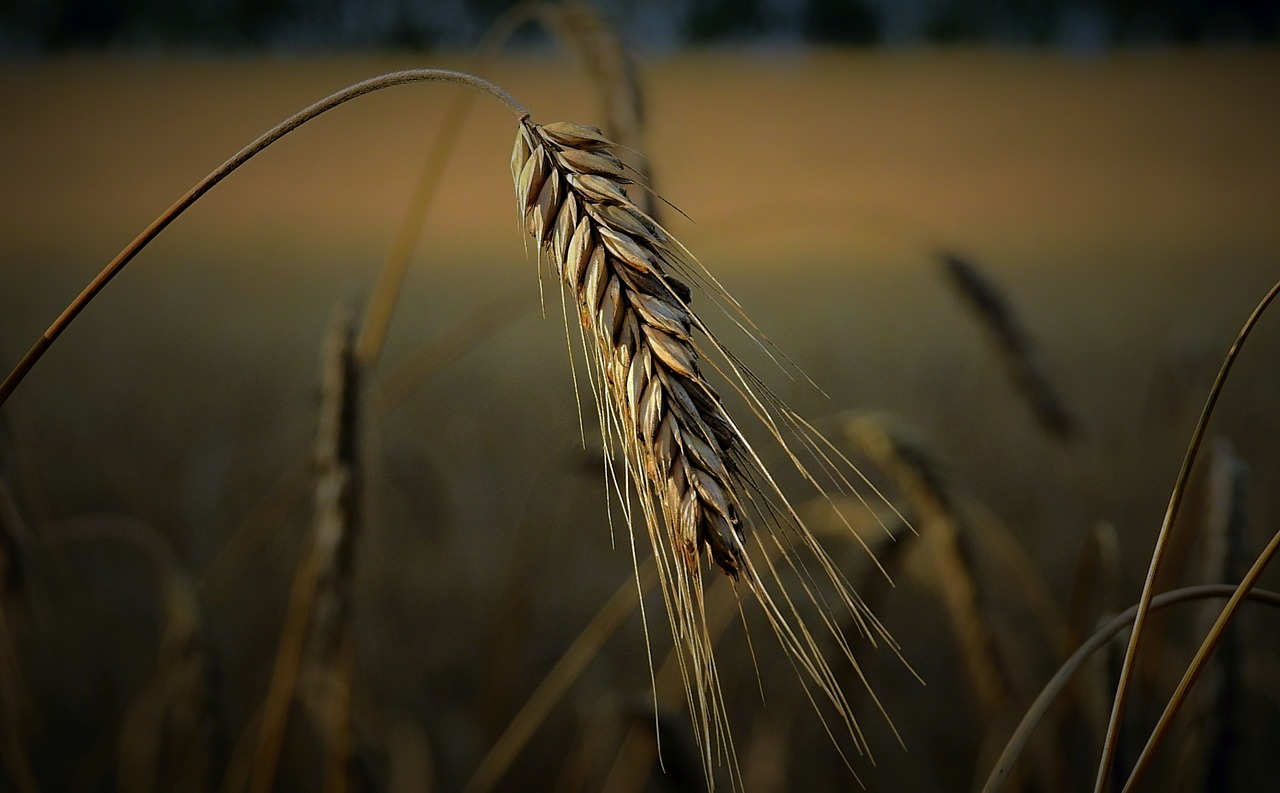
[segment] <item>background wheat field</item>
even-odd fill
[[[833,552],[897,638],[923,686],[890,653],[869,651],[866,670],[907,746],[860,700],[876,762],[852,758],[858,777],[872,790],[967,790],[983,778],[1012,726],[1066,651],[1022,582],[1029,579],[1062,621],[1079,598],[1076,561],[1102,521],[1114,528],[1118,565],[1113,595],[1098,594],[1086,623],[1135,601],[1178,465],[1209,385],[1242,322],[1280,271],[1280,54],[1270,50],[1156,50],[1092,57],[958,49],[860,53],[774,51],[684,54],[644,64],[650,164],[658,191],[689,217],[668,223],[821,391],[731,338],[775,390],[840,444],[898,500],[894,482],[843,435],[851,414],[890,414],[930,451],[951,491],[1026,556],[1018,576],[978,539],[966,551],[1009,705],[1001,714],[984,709],[928,556],[905,534],[890,552],[891,587],[848,540]],[[217,675],[217,767],[231,769],[265,693],[312,507],[306,470],[315,432],[321,344],[337,305],[367,298],[452,87],[406,86],[358,100],[305,127],[241,169],[159,237],[90,307],[5,406],[0,470],[30,533],[4,616],[22,681],[24,751],[42,790],[153,789],[120,774],[121,758],[161,741],[127,716],[157,669],[157,645],[173,611],[156,581],[188,578]],[[355,756],[364,789],[460,789],[553,663],[633,572],[629,542],[608,497],[590,412],[581,431],[556,296],[540,304],[535,263],[524,247],[506,165],[514,127],[504,111],[481,102],[470,117],[423,231],[377,377],[368,386],[362,444],[364,521],[353,574]],[[461,57],[65,57],[0,63],[0,361],[7,370],[106,260],[199,178],[286,114],[353,80],[410,65],[468,67]],[[653,701],[643,625],[633,612],[591,661],[504,775],[499,789],[698,789],[681,695],[661,702],[665,775],[644,770]],[[767,634],[731,623],[718,648],[748,790],[848,789],[854,782]],[[1265,316],[1228,382],[1211,429],[1212,453],[1247,466],[1242,565],[1271,537],[1280,508],[1280,325]],[[1246,610],[1238,624],[1228,777],[1243,790],[1276,785],[1280,698],[1274,613]],[[1066,442],[1042,430],[985,333],[945,279],[940,252],[977,262],[1017,310],[1079,432]],[[1115,690],[1103,663],[1054,717],[1025,784],[1066,791],[1087,785],[1100,741],[1095,703]],[[487,74],[544,120],[598,121],[595,89],[566,58],[526,55],[499,60]],[[1157,619],[1133,713],[1142,736],[1194,648],[1196,606]],[[1168,586],[1207,581],[1197,529],[1214,511],[1209,455],[1197,469]],[[1154,770],[1149,789],[1199,789],[1186,766],[1203,748],[1220,699],[1189,715]],[[283,750],[278,789],[312,789],[314,741],[296,729]],[[645,608],[659,662],[671,641],[653,592]]]

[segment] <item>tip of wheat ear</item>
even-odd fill
[[[680,268],[681,247],[629,197],[626,166],[610,151],[615,145],[594,127],[565,122],[537,125],[526,119],[521,120],[510,164],[520,211],[526,229],[573,297],[606,400],[603,410],[620,441],[638,488],[660,510],[673,547],[679,550],[687,566],[696,566],[704,548],[722,571],[736,578],[743,558],[743,533],[734,455],[740,451],[741,439],[716,392],[701,373],[693,333],[702,325],[688,307],[690,289],[671,274]]]

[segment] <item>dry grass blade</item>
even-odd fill
[[[1004,788],[1013,767],[1036,727],[1048,711],[1063,688],[1084,663],[1122,631],[1133,623],[1141,605],[1134,605],[1118,615],[1096,631],[1058,670],[1044,686],[1021,720],[983,786],[983,793],[994,793]],[[1149,609],[1158,610],[1182,603],[1205,599],[1231,598],[1240,593],[1238,587],[1217,584],[1186,587],[1159,595],[1152,599]],[[1280,609],[1280,593],[1267,590],[1252,589],[1240,597]]]
[[[1208,666],[1209,659],[1220,644],[1244,600],[1254,588],[1262,575],[1280,549],[1280,531],[1277,531],[1255,560],[1241,582],[1236,588],[1204,638],[1152,730],[1123,789],[1127,793],[1135,789],[1143,779],[1159,746],[1170,730],[1173,720],[1189,695],[1191,689]]]
[[[1241,349],[1264,312],[1280,291],[1280,282],[1276,282],[1267,292],[1245,322],[1224,359],[1209,393],[1193,433],[1171,493],[1169,503],[1152,554],[1116,690],[1095,782],[1095,793],[1103,793],[1109,781],[1122,718],[1139,645],[1146,621],[1146,615],[1154,596],[1154,585],[1162,565],[1172,528],[1180,508],[1198,451],[1219,396]]]
[[[390,373],[378,380],[369,396],[371,413],[376,416],[387,413],[402,403],[431,376],[476,346],[490,335],[520,319],[529,308],[526,290],[520,288],[482,306],[442,336],[427,343]]]
[[[719,578],[713,582],[704,599],[705,632],[709,643],[715,647],[736,616],[741,616],[741,607],[732,578]],[[841,531],[832,527],[832,540],[842,540],[848,545],[851,527],[856,533],[857,543],[877,556],[894,548],[896,538],[884,529],[884,523],[877,523],[878,517],[861,504],[861,513],[846,518],[841,514]],[[684,692],[681,649],[677,646],[668,653],[654,676],[655,698],[660,708],[668,704],[676,705]],[[768,758],[757,754],[758,747],[755,737],[767,743],[769,735],[752,737],[743,777],[744,789],[753,790],[761,789],[760,777],[769,777],[771,764],[781,764],[785,759],[785,745],[778,745]],[[650,766],[659,759],[655,751],[645,755],[643,747],[632,745],[653,743],[652,730],[646,731],[635,725],[628,732],[619,753],[632,757],[648,757],[647,762],[634,762],[629,767],[637,784],[649,777]],[[764,548],[765,556],[774,561],[783,549],[778,546]],[[839,507],[824,500],[824,514],[830,526],[830,511]],[[757,717],[756,728],[760,727],[763,714]],[[857,527],[853,527],[852,520],[861,521]]]
[[[539,126],[525,119],[520,124],[511,162],[521,220],[563,288],[566,329],[571,304],[576,315],[596,412],[605,437],[606,457],[624,471],[609,473],[628,524],[643,522],[658,563],[658,579],[681,660],[694,729],[710,786],[715,764],[725,763],[736,781],[738,772],[703,604],[702,554],[728,576],[745,581],[815,700],[827,704],[859,753],[867,750],[859,726],[819,642],[789,594],[785,580],[793,574],[849,665],[858,670],[850,643],[828,605],[830,597],[869,641],[893,644],[802,521],[726,407],[704,366],[723,374],[810,483],[852,488],[850,468],[832,445],[783,404],[722,345],[690,305],[692,283],[741,323],[750,322],[699,263],[631,198],[611,141],[597,128],[561,122]],[[764,552],[771,544],[785,548],[777,565]],[[635,500],[623,493],[629,480]],[[818,467],[809,471],[801,455]]]
[[[435,788],[435,763],[429,739],[420,726],[406,714],[392,713],[382,713],[378,719],[384,749],[388,757],[386,793],[431,793]]]
[[[350,311],[339,311],[325,346],[321,386],[321,405],[316,447],[315,509],[310,547],[298,568],[262,719],[249,790],[266,792],[274,786],[279,755],[286,734],[290,709],[297,695],[299,677],[303,670],[333,683],[323,688],[326,694],[314,709],[320,716],[320,730],[325,743],[326,766],[322,779],[326,791],[341,791],[349,788],[351,725],[350,697],[352,650],[350,631],[351,576],[359,524],[359,472],[357,461],[359,414],[359,371],[354,352],[353,321]]]
[[[652,565],[645,565],[638,574],[637,580],[624,582],[575,639],[539,684],[480,763],[465,789],[469,793],[485,793],[496,788],[506,771],[554,706],[595,656],[608,638],[614,633],[638,602],[640,592],[647,590],[653,580]]]
[[[973,262],[950,252],[940,251],[937,256],[949,281],[963,300],[973,310],[999,349],[1017,386],[1029,403],[1043,428],[1051,435],[1061,441],[1071,441],[1079,432],[1079,426],[1050,380],[1046,367],[1040,354],[1007,298],[993,281]]]

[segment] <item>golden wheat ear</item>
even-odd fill
[[[853,489],[848,461],[808,423],[788,409],[724,347],[690,305],[694,286],[720,308],[739,313],[738,305],[674,237],[638,206],[627,192],[635,184],[607,136],[595,127],[563,122],[538,125],[525,118],[520,123],[510,163],[521,222],[564,290],[566,324],[572,305],[608,457],[625,472],[609,473],[629,525],[635,510],[623,490],[628,479],[657,561],[659,582],[677,646],[696,734],[710,782],[713,759],[718,754],[738,776],[703,603],[702,557],[750,590],[802,677],[812,699],[829,705],[861,754],[867,747],[837,677],[824,658],[835,647],[862,679],[850,645],[828,603],[853,615],[856,627],[874,643],[896,645],[859,599],[793,507],[728,410],[710,375],[715,374],[737,392],[805,477],[821,491],[823,483],[806,467],[806,460],[835,487]],[[825,630],[810,631],[787,588],[799,588],[819,613]],[[754,328],[744,314],[731,317],[742,329]]]

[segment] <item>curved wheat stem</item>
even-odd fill
[[[473,75],[444,69],[408,69],[385,74],[352,84],[327,96],[286,119],[246,146],[205,177],[159,216],[102,269],[56,319],[0,384],[0,406],[4,403],[48,349],[79,314],[113,278],[171,223],[217,184],[266,148],[311,120],[355,98],[393,86],[418,82],[448,82],[466,86],[490,95],[505,105],[518,116],[527,117],[528,112],[515,98],[496,85]]]
[[[599,93],[606,132],[632,152],[628,164],[651,180],[642,152],[644,111],[643,92],[634,58],[613,26],[595,8],[570,0],[549,3],[536,0],[513,4],[492,25],[476,47],[468,72],[485,73],[511,37],[528,22],[536,21],[566,48],[574,52]],[[434,141],[427,153],[394,238],[372,292],[356,346],[361,360],[371,370],[380,356],[403,281],[429,211],[438,194],[445,168],[460,138],[465,121],[478,94],[472,91],[456,91],[445,111]],[[651,200],[645,207],[652,216],[656,210]]]
[[[752,591],[809,689],[810,699],[829,703],[861,754],[867,748],[839,681],[825,659],[821,636],[807,625],[784,585],[784,575],[819,609],[826,632],[857,672],[851,645],[839,627],[820,577],[834,584],[835,597],[867,638],[892,642],[805,527],[727,409],[703,367],[725,375],[811,483],[823,488],[797,455],[804,452],[836,486],[853,486],[839,471],[839,453],[799,417],[789,411],[724,348],[690,306],[691,292],[685,280],[698,284],[722,306],[737,307],[689,253],[630,198],[628,170],[612,151],[613,143],[597,128],[561,122],[538,126],[525,118],[520,123],[511,163],[522,222],[561,283],[580,320],[580,334],[608,458],[617,458],[625,473],[608,472],[629,523],[637,505],[654,551],[664,602],[680,652],[679,661],[709,782],[716,757],[737,770],[705,614],[701,560],[704,553],[716,567]],[[765,552],[771,544],[784,552],[779,566]],[[625,478],[633,485],[635,504],[623,492]],[[784,432],[800,440],[795,450]]]
[[[1014,764],[1027,744],[1032,732],[1048,711],[1065,685],[1089,658],[1118,634],[1133,623],[1141,608],[1141,602],[1125,610],[1097,629],[1061,666],[1044,686],[1015,729],[982,788],[983,793],[995,793],[1002,790]],[[1220,584],[1207,584],[1176,589],[1153,597],[1147,610],[1156,610],[1195,600],[1214,598],[1243,598],[1280,609],[1280,593],[1254,588],[1244,591],[1234,585]]]
[[[1267,292],[1245,322],[1224,359],[1209,393],[1190,441],[1171,494],[1164,518],[1153,549],[1116,689],[1095,783],[1095,793],[1104,793],[1109,780],[1119,737],[1119,729],[1127,699],[1137,652],[1154,592],[1155,581],[1165,555],[1169,537],[1187,487],[1188,480],[1209,420],[1238,354],[1258,321],[1280,291],[1280,282],[1276,282]]]

